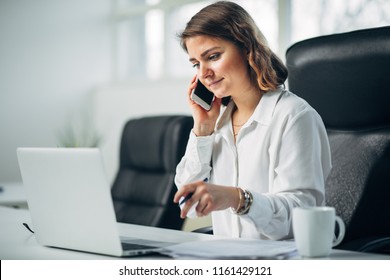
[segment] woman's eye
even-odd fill
[[[218,52],[217,54],[213,54],[209,56],[209,60],[217,60],[220,56],[220,55]]]
[[[199,68],[199,63],[195,63],[191,66],[194,68]]]

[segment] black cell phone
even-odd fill
[[[192,100],[208,111],[211,109],[211,106],[214,99],[214,94],[210,91],[198,80],[197,79],[197,84],[196,88],[192,91],[191,98]]]

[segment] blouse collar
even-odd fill
[[[280,99],[285,91],[285,89],[280,85],[276,90],[268,92],[262,96],[262,97],[254,112],[243,127],[243,128],[249,125],[253,122],[256,122],[262,125],[268,126],[271,121],[277,104]],[[222,112],[216,126],[216,130],[222,132],[230,129],[231,116],[234,109],[236,105],[232,99]]]

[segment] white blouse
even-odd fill
[[[212,221],[214,234],[227,236],[278,240],[292,238],[292,228],[291,224],[292,208],[298,206],[312,206],[324,204],[324,182],[331,169],[330,149],[326,131],[321,118],[318,114],[307,102],[286,90],[280,88],[263,95],[253,114],[240,130],[235,143],[231,121],[231,114],[235,106],[234,102],[230,102],[228,106],[222,111],[214,132],[211,136],[197,137],[191,132],[185,155],[177,167],[175,181],[178,188],[184,184],[208,178],[210,183],[228,186],[237,186],[250,191],[253,196],[253,203],[248,214],[244,215],[236,215],[229,209],[212,212]],[[193,207],[187,216],[192,217],[196,215]]]

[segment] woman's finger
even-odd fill
[[[178,190],[174,196],[174,200],[172,200],[176,203],[179,203],[182,197],[186,197],[187,196],[191,193],[193,193],[196,189],[197,188],[191,185],[193,184],[189,184],[182,187]]]

